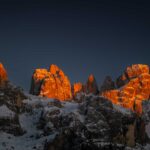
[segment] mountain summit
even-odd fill
[[[142,112],[142,101],[149,99],[150,95],[150,70],[148,65],[140,64],[135,64],[126,68],[122,75],[114,82],[111,78],[112,77],[107,76],[104,82],[100,88],[101,89],[98,88],[97,83],[95,77],[91,74],[88,78],[87,83],[86,81],[85,85],[79,82],[75,83],[71,86],[70,80],[69,79],[61,69],[57,66],[53,64],[52,64],[49,69],[50,70],[44,69],[36,69],[32,77],[32,81],[30,93],[34,95],[39,95],[44,97],[53,98],[60,100],[66,101],[67,100],[76,99],[76,96],[81,93],[89,94],[98,95],[102,96],[113,102],[113,103],[132,110],[133,111],[140,115]]]
[[[0,63],[0,87],[5,86],[6,82],[7,84],[8,78],[7,73],[2,63]]]
[[[49,69],[36,69],[32,76],[31,93],[35,95],[25,93],[19,88],[13,85],[8,82],[7,74],[2,64],[0,66],[0,75],[1,83],[8,83],[0,87],[0,150],[34,150],[32,149],[41,150],[102,150],[150,150],[150,103],[149,99],[150,91],[150,81],[149,66],[137,64],[127,68],[121,76],[114,82],[110,77],[106,77],[99,91],[94,75],[90,75],[85,85],[79,82],[75,83],[71,86],[69,79],[59,67],[55,65],[51,65]]]
[[[35,95],[39,95],[44,97],[53,98],[61,100],[68,100],[72,98],[71,85],[70,81],[69,79],[59,67],[53,64],[52,63],[49,70],[45,69],[36,69],[32,77],[32,80],[30,93]]]
[[[114,103],[130,109],[140,114],[142,113],[142,101],[149,99],[150,95],[150,70],[148,65],[138,64],[137,64],[127,67],[123,74],[118,78],[116,82],[117,88],[113,90],[107,90],[102,93],[102,96],[109,99],[110,100]]]

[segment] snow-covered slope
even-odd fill
[[[129,110],[113,104],[109,101],[101,97],[96,96],[92,95],[87,95],[81,96],[79,102],[73,100],[69,102],[61,102],[57,100],[44,98],[41,97],[24,94],[20,90],[12,88],[2,91],[1,92],[5,93],[0,95],[0,150],[30,150],[34,149],[39,150],[76,150],[74,149],[82,150],[91,149],[89,150],[106,149],[116,149],[120,150],[124,149],[128,150],[135,149],[140,150],[142,146],[145,149],[149,149],[149,145],[144,146],[140,145],[145,142],[143,138],[143,134],[146,135],[145,131],[142,132],[142,134],[137,131],[142,129],[141,128],[141,123],[140,121],[138,130],[136,128],[137,125],[136,122],[139,121],[134,113]],[[148,126],[146,126],[147,134],[149,131]],[[138,136],[134,137],[136,133]],[[19,96],[14,96],[19,94]]]

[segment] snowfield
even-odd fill
[[[24,134],[19,136],[14,136],[13,134],[9,134],[5,132],[0,131],[0,150],[32,150],[34,149],[39,150],[43,150],[47,141],[51,141],[55,138],[58,133],[55,129],[47,135],[45,135],[42,129],[38,128],[39,120],[41,119],[41,115],[48,118],[52,116],[47,115],[54,113],[52,112],[57,112],[57,113],[53,115],[52,117],[59,116],[69,116],[73,115],[75,116],[74,120],[76,119],[80,121],[83,124],[86,120],[85,116],[80,112],[79,111],[80,104],[75,102],[61,102],[51,99],[43,98],[35,96],[29,95],[26,96],[29,98],[24,100],[24,104],[26,105],[26,111],[19,114],[19,119],[20,125],[24,132]],[[7,118],[7,119],[11,118],[15,116],[15,112],[11,110],[5,105],[1,105],[0,108],[0,118]],[[129,110],[113,104],[113,109],[117,112],[121,113],[125,115],[130,115],[133,113]],[[90,131],[94,132],[98,125],[106,126],[103,120],[99,120],[98,124],[92,124],[91,122],[87,123],[87,127]],[[147,144],[146,146],[142,147],[141,146],[137,144],[138,145],[134,148],[126,147],[125,150],[148,150],[150,149],[150,145]],[[109,145],[109,143],[97,140],[98,139],[93,139],[99,146]],[[53,129],[54,125],[51,121],[48,121],[45,127],[51,129]],[[150,125],[149,123],[146,127],[146,131],[149,137],[150,137]],[[108,131],[102,128],[100,132],[106,132]],[[73,121],[70,125],[70,128],[74,126]],[[89,109],[93,110],[90,106]],[[118,146],[119,148],[119,143]]]
[[[20,114],[19,117],[19,121],[21,126],[25,132],[25,134],[21,136],[14,136],[14,135],[3,132],[0,131],[0,150],[30,150],[34,149],[39,150],[43,150],[43,149],[45,142],[45,141],[49,141],[53,139],[56,136],[57,132],[54,133],[48,136],[44,136],[42,130],[37,129],[36,125],[38,122],[40,118],[43,109],[45,113],[53,111],[54,109],[58,109],[58,107],[53,106],[55,107],[48,106],[48,103],[56,101],[52,99],[48,99],[30,95],[30,99],[23,100],[26,105],[27,103],[27,107],[35,107],[33,110],[32,108],[32,112],[26,113],[28,112]],[[78,114],[77,109],[78,106],[77,103],[65,102],[63,103],[63,107],[64,108],[60,109],[61,113],[66,114],[68,114],[72,112]],[[7,106],[3,105],[1,106],[0,107],[0,118],[10,118],[14,117],[15,113],[8,108]],[[84,118],[80,117],[81,121],[83,121],[82,119]]]
[[[0,118],[7,118],[5,119],[9,118],[7,119],[11,118],[10,119],[14,117],[15,115],[15,113],[9,109],[6,105],[2,105],[1,107],[0,105]]]

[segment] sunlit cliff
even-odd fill
[[[0,86],[3,86],[7,83],[8,79],[7,73],[2,63],[0,63]]]
[[[96,95],[99,93],[99,95],[104,97],[108,99],[114,103],[130,109],[140,114],[142,113],[142,106],[141,104],[143,100],[147,100],[149,98],[150,92],[150,79],[149,66],[147,65],[140,64],[136,64],[126,68],[124,72],[116,81],[112,81],[111,77],[107,76],[103,84],[99,90],[95,77],[91,74],[88,78],[87,82],[84,84],[80,82],[72,84],[72,86],[69,79],[65,74],[59,67],[55,65],[51,65],[49,69],[50,70],[44,69],[36,69],[33,75],[32,79],[31,90],[31,94],[33,94],[51,98],[55,98],[59,100],[70,100],[76,96],[79,93],[93,94]]]
[[[30,92],[33,94],[42,96],[46,97],[53,98],[61,100],[67,100],[72,98],[71,87],[71,86],[70,82],[68,78],[63,72],[60,68],[55,65],[51,65],[49,69],[50,70],[44,69],[36,69],[32,77],[32,83]]]
[[[150,70],[148,65],[138,64],[133,65],[126,68],[122,75],[115,80],[117,81],[113,81],[110,76],[106,77],[106,79],[99,89],[95,77],[91,74],[88,78],[86,84],[79,82],[72,84],[71,83],[67,75],[57,66],[52,64],[49,69],[36,69],[32,75],[32,79],[30,93],[34,95],[62,100],[62,101],[76,99],[77,94],[83,93],[97,95],[105,97],[113,103],[130,109],[138,114],[142,114],[142,101],[149,99],[150,95]],[[7,85],[8,80],[7,73],[3,65],[1,63],[0,66],[0,87],[5,86],[6,83]]]
[[[0,63],[0,132],[3,134],[0,134],[0,149],[5,150],[13,146],[15,150],[20,150],[20,145],[25,149],[30,148],[30,146],[35,147],[38,149],[49,150],[56,149],[64,150],[67,144],[67,149],[72,150],[76,149],[83,150],[83,146],[87,149],[89,149],[88,139],[90,142],[90,146],[94,146],[98,149],[124,149],[124,146],[134,148],[139,144],[141,144],[139,147],[147,143],[150,138],[150,104],[149,100],[150,90],[150,81],[149,66],[147,65],[136,64],[126,68],[122,75],[114,82],[110,76],[106,77],[100,88],[99,88],[96,80],[93,74],[89,75],[85,83],[77,82],[72,84],[66,74],[56,65],[50,65],[49,69],[36,69],[33,74],[32,78],[30,94],[26,93],[20,88],[15,86],[8,80],[7,73],[3,65]],[[7,142],[4,148],[3,143]],[[94,142],[98,140],[98,144]]]
[[[123,74],[117,79],[116,84],[117,88],[113,90],[107,90],[103,92],[102,91],[102,96],[106,97],[114,103],[130,109],[140,114],[142,113],[142,101],[145,100],[149,99],[150,95],[150,79],[149,66],[147,65],[137,64],[135,65],[130,66],[132,67],[127,67]]]

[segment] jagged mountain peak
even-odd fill
[[[2,87],[6,85],[8,80],[8,77],[7,72],[4,67],[2,63],[0,63],[0,87]]]
[[[149,91],[150,81],[150,76],[148,72],[142,72],[128,80],[124,85],[119,88],[114,87],[114,83],[110,77],[107,77],[104,83],[105,85],[103,89],[102,95],[98,94],[98,90],[97,83],[93,75],[88,79],[85,85],[79,82],[72,85],[72,90],[70,82],[65,74],[60,73],[62,70],[53,64],[51,69],[36,69],[32,78],[32,91],[34,95],[41,95],[39,96],[35,96],[28,94],[26,94],[21,90],[9,84],[4,88],[0,88],[0,133],[0,149],[4,150],[8,149],[13,150],[30,150],[34,149],[41,150],[72,150],[76,149],[83,150],[89,149],[94,150],[103,149],[122,150],[122,149],[127,150],[149,149],[150,147],[147,143],[150,138],[150,122],[149,124],[150,117],[149,113],[150,107],[149,101],[144,101],[144,108],[142,104],[143,98]],[[135,112],[139,113],[139,106],[145,111],[138,116]],[[133,106],[131,104],[132,98],[138,98]],[[129,104],[135,109],[129,108],[127,104]],[[132,91],[136,91],[134,96],[132,95]],[[71,101],[64,101],[68,99]],[[139,101],[140,105],[137,105]],[[113,90],[112,88],[117,88]],[[79,96],[75,96],[79,94]]]
[[[125,84],[132,79],[137,77],[141,75],[142,74],[147,73],[145,74],[149,74],[149,70],[150,70],[148,65],[142,64],[133,64],[133,65],[126,67],[126,68],[124,72],[117,80],[116,85],[119,87],[123,86]]]
[[[116,84],[118,87],[118,88],[113,90],[109,90],[109,89],[102,93],[102,97],[103,96],[109,99],[114,103],[130,109],[136,112],[140,115],[142,112],[142,101],[149,99],[150,95],[150,79],[149,66],[147,65],[140,64],[136,64],[126,68],[122,75],[117,79]]]
[[[98,87],[97,82],[93,74],[90,74],[86,83],[85,88],[85,92],[88,94],[92,93],[93,94],[98,94],[99,92],[99,91]]]
[[[50,73],[55,74],[62,76],[64,76],[64,73],[57,65],[53,64],[51,65],[50,66],[50,70],[49,68],[50,72]]]
[[[61,100],[67,100],[72,98],[71,85],[69,79],[60,68],[56,65],[52,64],[51,66],[50,64],[50,68],[49,70],[43,69],[34,70],[36,71],[33,73],[31,87],[30,93],[33,94],[42,96],[50,98],[53,98]]]

